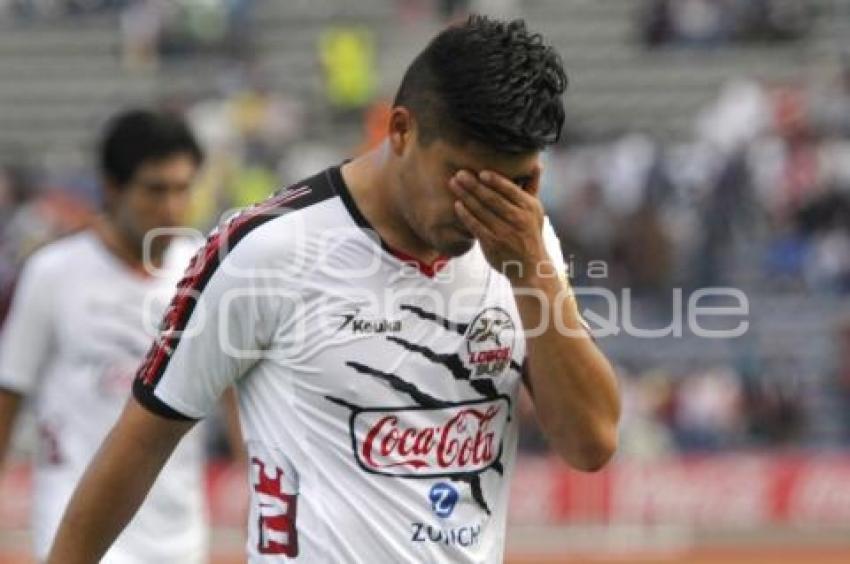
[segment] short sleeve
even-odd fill
[[[228,387],[249,374],[254,366],[267,360],[274,341],[277,346],[274,351],[285,354],[292,345],[290,323],[300,318],[302,300],[298,291],[301,273],[293,256],[295,246],[288,243],[295,239],[300,223],[288,220],[287,211],[308,204],[312,188],[305,186],[286,190],[236,215],[211,234],[206,243],[193,257],[164,316],[158,335],[138,371],[133,386],[134,397],[149,410],[168,418],[197,420],[213,410],[220,396]],[[283,335],[278,343],[274,338]]]
[[[544,216],[544,221],[542,233],[545,248],[559,276],[563,277],[567,277],[567,269],[565,260],[563,254],[560,241],[553,228],[548,216]]]
[[[0,387],[23,395],[33,392],[41,378],[41,371],[51,350],[54,333],[53,318],[53,302],[55,298],[53,284],[57,277],[51,273],[49,262],[43,251],[33,256],[25,265],[15,288],[9,313],[0,333]]]
[[[136,376],[133,387],[134,397],[144,406],[155,413],[168,418],[193,420],[202,418],[213,409],[224,390],[244,375],[258,360],[268,345],[271,329],[268,317],[273,308],[267,303],[268,293],[261,278],[252,275],[250,261],[241,245],[224,253],[221,235],[214,235],[192,260],[165,314],[158,334]]]
[[[575,297],[569,278],[569,274],[566,262],[564,258],[561,243],[552,226],[548,216],[545,216],[542,234],[546,250],[552,261],[558,275],[564,282],[568,290],[571,294],[573,304],[576,309],[579,321],[591,337],[593,336],[589,326],[581,314],[579,305]]]

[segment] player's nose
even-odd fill
[[[187,212],[188,202],[183,194],[168,194],[161,203],[159,211],[159,222],[162,227],[176,227],[183,224]]]

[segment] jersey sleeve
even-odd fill
[[[0,333],[0,388],[24,395],[33,392],[40,379],[42,369],[50,352],[54,335],[53,317],[55,293],[53,284],[57,277],[51,272],[50,261],[42,251],[33,256],[24,266],[15,288],[9,313]]]
[[[551,259],[558,275],[563,278],[568,276],[566,264],[563,254],[560,241],[556,234],[548,217],[545,215],[542,233],[545,248]]]
[[[234,236],[224,242],[221,233],[213,235],[192,260],[165,314],[158,334],[136,376],[133,387],[133,395],[143,406],[165,418],[199,420],[213,409],[224,390],[243,376],[260,359],[270,340],[271,326],[268,318],[275,305],[267,303],[269,294],[260,277],[252,275],[252,259],[242,243],[226,252],[224,246],[238,244]]]
[[[544,219],[543,232],[544,246],[552,261],[558,275],[564,283],[572,298],[573,305],[576,309],[579,321],[587,332],[593,337],[592,333],[589,326],[584,318],[581,314],[579,306],[574,294],[569,277],[570,275],[564,258],[561,244],[559,239],[547,215]]]

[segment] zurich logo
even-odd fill
[[[438,517],[443,518],[449,517],[452,513],[458,501],[459,497],[457,490],[451,485],[445,482],[441,482],[434,485],[431,489],[428,496],[431,503],[432,510]]]

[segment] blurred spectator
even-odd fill
[[[741,432],[744,426],[741,383],[736,373],[724,368],[718,368],[703,373],[699,373],[683,378],[677,390],[675,421],[678,446],[684,450],[713,450],[737,445],[742,441]]]
[[[17,210],[31,195],[31,190],[27,172],[13,167],[0,167],[0,327],[8,310],[13,285],[19,266],[19,254],[10,241],[9,226]]]
[[[829,84],[814,87],[808,103],[807,110],[813,126],[827,135],[850,138],[850,51],[843,55],[841,62],[841,67],[833,80]]]
[[[630,275],[630,286],[635,296],[650,296],[662,302],[669,301],[669,291],[672,287],[671,273],[672,269],[672,246],[664,227],[660,220],[657,207],[645,204],[618,223],[616,250],[615,258]]]
[[[439,15],[444,20],[452,20],[463,17],[469,10],[470,0],[438,0],[437,2]]]
[[[474,13],[487,14],[493,17],[510,19],[522,16],[521,15],[519,0],[471,0],[471,2],[464,2],[470,5],[470,11]]]
[[[695,122],[695,131],[698,139],[721,151],[725,155],[740,149],[766,131],[772,123],[771,100],[763,87],[753,80],[744,78],[732,78],[724,85],[715,101],[700,112]]]
[[[303,129],[303,111],[300,103],[272,90],[261,77],[254,77],[251,84],[234,93],[231,98],[228,109],[230,126],[241,137],[245,160],[250,163],[259,165],[273,170],[280,158],[280,154],[285,146],[294,140]]]
[[[157,66],[160,54],[166,57],[186,56],[211,52],[220,55],[244,55],[251,49],[249,19],[252,0],[125,0],[126,6],[121,15],[121,27],[125,65],[131,70],[151,70]]]
[[[672,26],[675,31],[675,39],[682,44],[699,45],[711,45],[726,39],[729,32],[729,28],[727,7],[719,0],[676,0],[667,7],[671,13]]]
[[[158,56],[160,37],[165,16],[165,3],[160,0],[137,0],[130,3],[122,13],[120,23],[123,46],[122,51],[124,64],[127,69],[133,71],[145,71],[154,70],[158,65]]]
[[[731,42],[760,41],[785,41],[797,39],[807,34],[810,29],[813,15],[811,7],[802,0],[646,0],[641,17],[641,34],[644,44],[651,48],[667,45],[708,47]]]
[[[620,365],[617,371],[621,387],[623,411],[621,422],[620,455],[632,458],[652,460],[673,453],[676,447],[669,420],[669,415],[673,401],[673,381],[668,374],[661,372],[650,373],[638,376],[633,374]]]
[[[388,126],[392,108],[390,101],[383,99],[378,99],[372,103],[364,115],[363,128],[363,138],[360,145],[356,151],[357,154],[364,153],[377,146],[386,139]]]
[[[23,204],[32,194],[33,189],[31,185],[30,172],[24,168],[11,166],[0,166],[0,224],[5,226],[15,212],[16,208]]]
[[[675,32],[670,10],[670,6],[671,0],[648,0],[644,5],[641,15],[641,32],[643,43],[650,48],[661,46],[671,41]]]
[[[60,189],[46,190],[36,192],[24,173],[4,173],[0,169],[0,193],[12,194],[11,199],[6,199],[6,209],[1,211],[3,220],[0,224],[0,326],[5,318],[14,288],[14,283],[21,266],[26,258],[40,247],[60,237],[77,231],[88,225],[92,217],[92,209],[83,202]],[[7,205],[12,202],[11,208]]]
[[[166,5],[168,9],[164,14],[159,47],[163,55],[170,57],[213,51],[223,51],[227,46],[230,13],[226,0],[179,0]]]
[[[280,172],[294,143],[302,134],[304,127],[304,110],[301,104],[268,88],[265,78],[255,73],[241,79],[240,86],[227,96],[198,101],[188,109],[189,119],[208,155],[207,163],[201,172],[193,199],[191,224],[205,229],[216,224],[221,213],[261,201],[286,182]]]
[[[837,353],[837,358],[835,386],[837,391],[839,411],[841,415],[842,437],[844,445],[850,446],[850,318],[845,318],[838,325],[835,338],[834,349]]]
[[[746,387],[744,408],[748,416],[748,429],[751,442],[756,445],[773,447],[782,446],[792,446],[799,443],[804,431],[805,413],[799,380],[800,376],[785,370],[771,370],[775,365],[792,364],[777,351],[760,372],[745,381]]]
[[[812,3],[799,0],[737,0],[731,4],[736,12],[738,37],[746,40],[767,41],[782,41],[798,39],[808,33],[811,26],[813,13]]]
[[[74,16],[81,16],[113,12],[123,7],[134,0],[5,0],[0,0],[0,16],[11,15],[20,19],[47,19]]]
[[[335,26],[326,30],[320,37],[319,52],[324,72],[326,94],[329,103],[338,118],[346,120],[353,117],[359,118],[360,113],[373,99],[376,87],[375,39],[372,31],[365,27]]]

